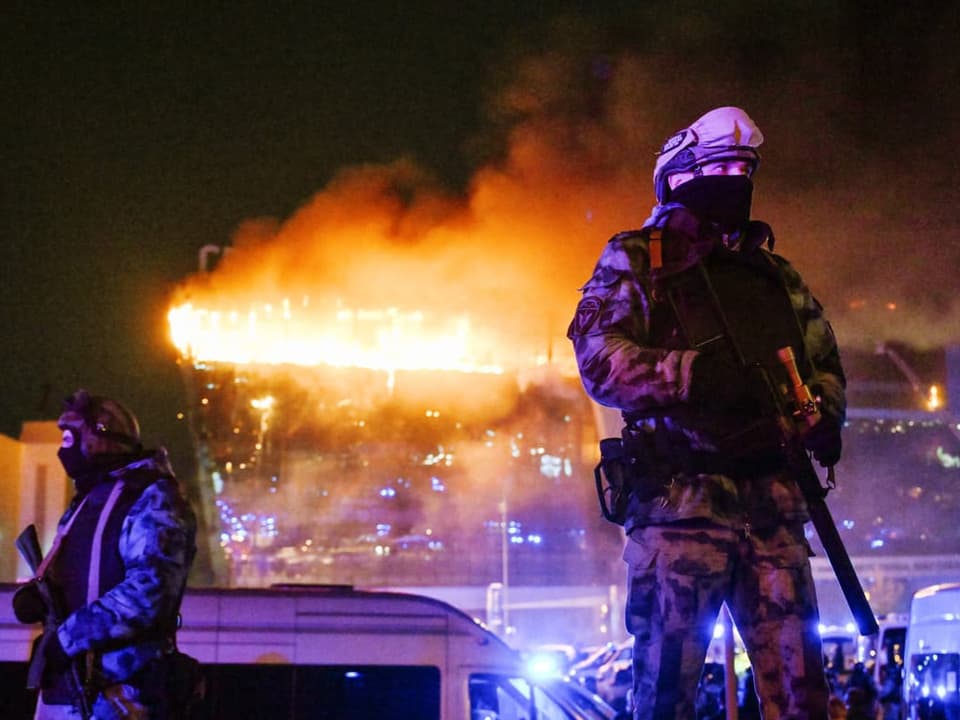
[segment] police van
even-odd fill
[[[539,684],[526,676],[520,655],[470,616],[440,600],[412,594],[358,590],[347,586],[279,586],[267,589],[189,589],[183,601],[178,646],[201,662],[205,679],[205,699],[197,717],[207,720],[246,718],[356,720],[390,718],[396,720],[608,720],[601,703],[595,708],[585,706],[556,682]],[[0,719],[32,718],[34,698],[23,689],[30,645],[39,630],[21,625],[12,617],[11,600],[15,585],[0,585]]]
[[[905,664],[903,695],[907,718],[943,718],[947,720],[960,720],[960,610],[960,583],[948,583],[928,587],[917,591],[912,598],[906,635]]]

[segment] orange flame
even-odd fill
[[[174,342],[185,357],[220,361],[344,365],[368,368],[441,369],[493,372],[550,365],[564,374],[576,374],[572,349],[564,334],[602,245],[616,231],[639,226],[653,197],[648,177],[651,150],[659,146],[660,134],[649,136],[644,107],[616,102],[622,93],[611,88],[612,116],[559,122],[549,110],[569,88],[570,68],[545,58],[526,64],[513,90],[502,99],[524,118],[507,139],[505,156],[476,170],[464,195],[445,194],[423,169],[404,159],[385,165],[347,168],[285,221],[254,219],[239,227],[230,251],[212,272],[198,274],[184,284],[169,316]],[[638,76],[628,71],[619,77],[629,84]],[[291,298],[268,307],[266,298]],[[308,307],[294,299],[311,297]]]
[[[423,311],[404,312],[394,308],[383,310],[353,310],[341,307],[319,312],[312,310],[309,297],[305,297],[295,307],[285,298],[278,307],[267,304],[241,312],[212,310],[187,303],[172,308],[168,315],[172,341],[183,357],[196,361],[227,362],[242,364],[291,364],[309,366],[353,367],[377,370],[444,370],[500,374],[504,369],[479,346],[468,316],[458,315],[433,322]]]

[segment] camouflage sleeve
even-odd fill
[[[648,274],[646,240],[640,233],[621,233],[610,240],[602,253],[591,278],[582,289],[583,294],[567,333],[572,343],[585,390],[598,403],[629,412],[670,405],[686,398],[695,351],[672,350],[650,346],[651,297],[640,279]]]
[[[842,421],[846,413],[846,399],[845,394],[846,380],[836,339],[830,324],[824,315],[823,307],[812,294],[796,270],[784,258],[774,255],[781,270],[804,335],[805,348],[812,368],[812,374],[804,380],[821,399],[821,407],[825,413]]]
[[[79,609],[67,618],[58,631],[65,651],[72,656],[89,649],[97,649],[134,639],[143,631],[153,629],[176,612],[181,590],[185,582],[195,550],[195,518],[173,482],[161,478],[147,487],[123,521],[119,543],[119,551],[125,567],[125,579],[94,602]]]

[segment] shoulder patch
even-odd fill
[[[604,305],[601,299],[593,296],[586,296],[578,304],[575,315],[568,330],[568,337],[577,336],[586,334],[596,322]]]

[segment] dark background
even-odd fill
[[[621,2],[487,2],[209,3],[200,8],[172,3],[72,3],[6,3],[0,13],[0,239],[2,243],[0,432],[17,437],[23,420],[55,418],[61,398],[79,386],[117,397],[139,413],[147,442],[186,447],[182,383],[164,323],[172,292],[194,270],[201,246],[227,243],[238,226],[252,217],[286,218],[346,166],[408,158],[430,170],[452,194],[464,192],[477,169],[498,161],[516,127],[534,126],[530,119],[612,117],[609,73],[641,70],[643,96],[616,100],[645,122],[636,126],[637,225],[653,200],[648,181],[654,153],[665,137],[718,103],[746,106],[764,130],[764,208],[782,211],[779,236],[804,238],[780,243],[827,305],[843,309],[851,291],[877,306],[894,299],[905,312],[894,322],[834,321],[842,342],[868,344],[879,339],[877,328],[904,342],[929,346],[957,339],[957,223],[960,86],[955,40],[960,36],[960,2]],[[559,80],[517,71],[529,57],[549,68],[554,57],[584,70],[574,93],[545,91]],[[595,257],[606,236],[583,254]]]

